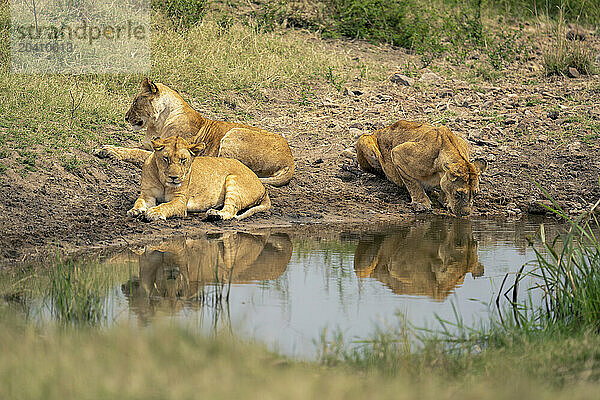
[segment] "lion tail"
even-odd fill
[[[276,173],[269,177],[262,177],[258,179],[264,184],[268,184],[274,186],[281,186],[285,185],[290,182],[293,176],[295,171],[295,166],[293,162],[291,165],[282,168],[276,172]]]

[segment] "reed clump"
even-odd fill
[[[53,264],[49,272],[49,288],[48,299],[53,318],[62,323],[95,325],[105,320],[107,316],[106,311],[110,279],[106,271],[93,265],[89,265],[57,259]]]
[[[600,332],[600,240],[599,236],[600,228],[597,212],[600,200],[588,211],[576,218],[572,218],[552,199],[553,205],[550,210],[567,221],[568,229],[566,233],[548,239],[543,224],[540,228],[539,247],[534,247],[536,258],[533,269],[526,273],[518,273],[511,289],[514,293],[512,302],[514,321],[517,325],[533,325],[540,329],[558,329],[570,332],[585,331]],[[519,301],[517,293],[519,282],[527,276],[533,277],[538,284],[537,288],[542,291],[543,306],[537,308],[528,300]]]

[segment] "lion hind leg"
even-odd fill
[[[244,207],[241,207],[242,201],[242,195],[240,186],[235,175],[228,175],[225,180],[224,186],[225,192],[223,206],[221,210],[211,209],[207,210],[207,217],[225,220],[227,220],[234,218],[239,210]]]
[[[131,163],[138,166],[142,166],[146,160],[152,153],[152,151],[144,150],[142,149],[128,148],[110,145],[104,145],[98,149],[94,150],[93,154],[99,158],[110,158],[127,162]]]
[[[260,203],[250,208],[240,215],[236,215],[241,209],[245,208],[245,204],[247,204],[247,200],[241,191],[241,187],[235,175],[228,175],[225,181],[225,194],[223,208],[220,210],[211,209],[207,211],[207,216],[210,218],[214,218],[226,220],[235,218],[239,220],[246,218],[260,211],[267,211],[271,206],[270,199],[265,189],[264,195],[260,201]]]
[[[355,147],[357,154],[357,161],[361,170],[371,173],[378,174],[382,174],[383,172],[381,165],[381,155],[375,135],[371,134],[364,134],[356,141]]]
[[[243,213],[234,217],[238,220],[247,218],[259,212],[268,211],[271,207],[271,202],[268,194],[265,189],[265,194],[263,198],[260,203],[250,208]]]

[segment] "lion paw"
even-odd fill
[[[149,221],[166,220],[166,216],[159,210],[157,210],[157,207],[152,207],[145,212],[145,219]]]
[[[222,220],[231,219],[231,217],[227,218],[229,214],[215,209],[210,209],[206,211],[206,213],[205,220],[210,222],[213,221],[217,221]]]
[[[93,151],[93,155],[99,158],[104,159],[108,158],[113,159],[118,159],[120,158],[117,152],[115,151],[114,146],[108,145],[103,145],[102,147],[98,148]]]
[[[210,209],[206,211],[205,221],[216,221],[221,220],[223,219],[221,214],[218,210],[212,209]]]
[[[127,215],[132,218],[137,218],[144,214],[146,211],[145,209],[133,208],[129,210],[128,209]]]
[[[426,212],[431,210],[431,206],[429,204],[429,206],[422,203],[416,202],[412,202],[411,201],[410,206],[414,212],[419,213]]]

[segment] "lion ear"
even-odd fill
[[[482,174],[487,168],[488,164],[486,160],[482,158],[478,158],[473,161],[473,165],[478,169],[480,174]]]
[[[454,171],[454,166],[453,164],[448,162],[444,162],[442,166],[444,171],[450,174],[455,174]]]
[[[459,171],[457,171],[454,164],[450,163],[444,163],[443,165],[443,169],[446,173],[447,178],[451,181],[456,181],[459,175]]]
[[[151,143],[154,150],[155,151],[161,151],[163,148],[164,150],[165,144],[159,139],[155,140],[152,140]]]
[[[145,77],[142,82],[141,86],[143,91],[149,94],[156,94],[158,91],[158,87],[151,81],[146,77]]]
[[[200,143],[196,143],[189,146],[188,149],[194,157],[195,156],[199,156],[206,148],[206,144],[202,142],[198,142]]]

